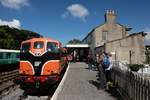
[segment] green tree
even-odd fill
[[[14,28],[10,28],[9,26],[0,26],[0,49],[19,49],[22,41],[36,37],[36,38],[41,37],[43,37],[39,34],[31,31],[18,29]]]
[[[74,40],[70,40],[67,44],[79,44],[83,42],[78,39],[72,39]]]

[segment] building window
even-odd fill
[[[107,40],[107,36],[108,32],[106,31],[102,31],[102,41],[106,41]]]

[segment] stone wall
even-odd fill
[[[144,37],[145,35],[143,33],[139,33],[137,34],[133,34],[124,38],[108,42],[105,45],[105,51],[108,52],[112,52],[114,53],[113,58],[115,60],[117,60],[129,63],[135,63],[139,64],[144,62],[145,60],[145,52]]]
[[[93,34],[94,34],[95,39],[95,43],[94,43],[96,48],[97,47],[104,45],[104,43],[110,41],[118,39],[123,38],[127,35],[124,34],[127,34],[125,30],[125,27],[121,25],[117,24],[111,24],[107,23],[101,26],[96,28]],[[105,36],[103,36],[104,32],[106,36],[106,39],[102,38]]]

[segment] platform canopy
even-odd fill
[[[66,47],[69,48],[88,48],[90,46],[87,44],[67,44]]]

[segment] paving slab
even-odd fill
[[[104,90],[105,89],[100,89],[100,91],[97,87],[97,85],[99,85],[97,81],[97,76],[96,78],[97,73],[98,72],[94,71],[88,69],[88,65],[85,63],[77,62],[79,63],[70,63],[69,65],[69,69],[66,77],[60,91],[57,96],[56,100],[116,100],[118,99],[114,97],[109,93]]]

